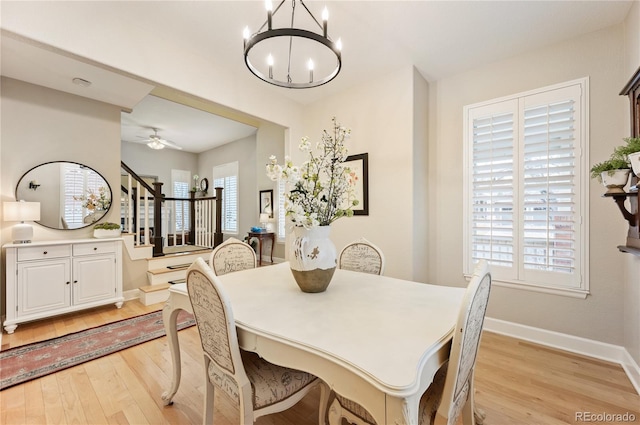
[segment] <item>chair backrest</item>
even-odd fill
[[[219,276],[232,272],[239,271],[256,267],[257,263],[257,258],[254,250],[250,245],[234,238],[229,238],[213,250],[209,259],[209,264],[214,273]]]
[[[241,357],[233,314],[230,303],[217,278],[202,258],[197,258],[187,271],[186,285],[200,337],[203,350],[205,354],[218,368],[232,376],[248,382]]]
[[[491,277],[487,262],[482,260],[476,266],[471,280],[467,288],[459,314],[455,331],[453,338],[441,404],[438,408],[438,414],[446,418],[448,424],[454,424],[466,402],[472,387],[473,374],[491,287]]]
[[[363,237],[346,245],[340,252],[338,260],[338,268],[348,270],[381,275],[384,273],[385,260],[382,251],[376,246]]]

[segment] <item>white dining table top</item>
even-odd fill
[[[327,291],[318,294],[303,293],[298,287],[289,268],[289,263],[285,263],[227,274],[219,277],[230,299],[237,327],[323,356],[354,371],[376,386],[388,392],[401,393],[416,388],[419,371],[427,358],[440,349],[450,338],[455,325],[465,288],[459,288],[426,284],[337,269]],[[175,291],[182,292],[182,285],[176,285]]]

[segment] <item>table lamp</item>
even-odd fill
[[[265,213],[261,213],[260,216],[260,221],[262,228],[266,229],[267,228],[267,224],[269,220],[269,214]]]
[[[21,223],[16,225],[12,229],[12,233],[13,243],[30,243],[33,236],[33,227],[29,224],[25,223],[25,221],[35,221],[40,220],[40,202],[11,201],[3,203],[3,218],[5,222],[18,221]]]

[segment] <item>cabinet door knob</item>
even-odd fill
[[[67,281],[66,284],[69,285],[70,283],[70,281]]]
[[[43,255],[45,255],[49,252],[45,251],[44,250]]]
[[[74,279],[73,283],[77,283],[79,281],[75,280]]]
[[[97,247],[92,248],[94,249],[95,252],[97,249]]]

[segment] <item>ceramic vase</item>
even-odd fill
[[[332,278],[336,268],[337,262],[337,254],[335,246],[329,237],[330,231],[330,226],[319,226],[313,228],[307,229],[303,227],[294,227],[295,238],[290,251],[289,260],[292,273],[298,285],[303,292],[312,293],[322,292],[326,290]]]
[[[606,193],[609,194],[625,193],[624,187],[627,183],[629,176],[631,170],[627,169],[620,169],[615,171],[611,174],[607,171],[601,173],[601,177],[603,184],[607,189]]]
[[[94,228],[93,233],[94,238],[111,238],[120,237],[121,233],[121,229],[95,229]]]
[[[640,152],[636,152],[628,155],[628,159],[632,167],[632,171],[636,176],[640,176]]]

